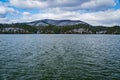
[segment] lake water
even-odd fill
[[[85,35],[65,34],[61,34],[55,35],[57,34],[42,34],[44,35],[38,34],[29,34],[23,35],[0,35],[0,80],[120,80],[120,36],[118,35]]]

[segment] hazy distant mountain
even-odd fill
[[[43,20],[39,20],[31,22],[30,22],[25,23],[32,26],[46,26],[50,25],[61,26],[66,26],[70,25],[83,24],[88,24],[88,23],[78,20],[55,20],[49,19],[45,19]]]

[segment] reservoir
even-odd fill
[[[3,34],[1,35],[0,36],[0,80],[119,80],[120,78],[120,35],[89,35],[69,34],[13,34]]]

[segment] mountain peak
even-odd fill
[[[88,23],[78,20],[60,20],[48,19],[44,19],[42,20],[38,20],[31,22],[26,23],[29,25],[36,26],[46,26],[50,25],[61,26],[67,26],[71,25],[84,24],[88,24]]]

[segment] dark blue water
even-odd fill
[[[57,35],[50,35],[46,34],[46,35],[35,34],[33,35],[28,34],[24,35],[0,35],[0,80],[120,80],[120,36],[118,35],[69,35],[65,34]]]

